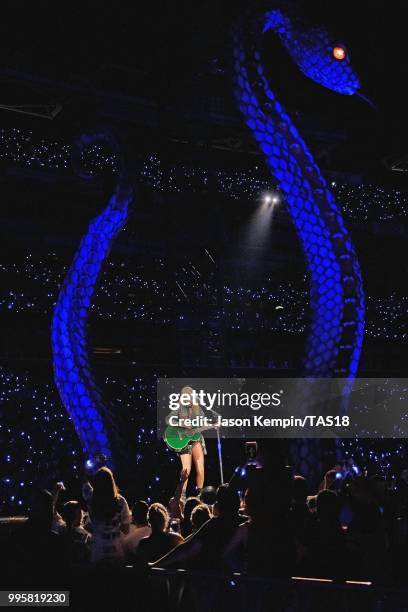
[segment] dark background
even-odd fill
[[[247,171],[259,167],[259,176],[269,178],[263,160],[235,109],[229,72],[228,30],[234,17],[248,3],[208,2],[154,2],[118,7],[117,3],[81,3],[63,6],[48,2],[15,2],[3,3],[0,27],[1,67],[0,129],[17,130],[28,137],[17,155],[3,138],[0,149],[1,291],[1,461],[3,513],[23,512],[28,504],[27,486],[36,480],[69,479],[81,470],[83,459],[73,428],[63,409],[53,383],[49,335],[53,306],[66,270],[89,223],[107,202],[115,179],[107,163],[96,164],[95,182],[87,186],[75,177],[69,164],[62,170],[21,157],[32,142],[69,148],[77,135],[95,124],[108,123],[124,130],[139,161],[152,154],[159,155],[165,169],[174,165],[207,168],[211,179],[206,189],[180,174],[183,193],[155,189],[148,183],[125,231],[116,242],[96,296],[89,330],[95,370],[107,399],[113,403],[133,444],[141,496],[168,496],[177,477],[178,463],[155,438],[155,375],[243,376],[293,375],[300,364],[307,320],[307,289],[303,257],[283,203],[275,210],[267,244],[250,244],[247,239],[251,221],[262,200],[262,192],[232,197],[228,189],[221,193],[214,178],[218,170]],[[366,95],[375,102],[377,112],[359,98],[336,95],[306,80],[271,35],[265,41],[265,59],[278,98],[285,104],[329,181],[357,186],[372,184],[407,195],[406,2],[347,2],[302,2],[310,21],[324,24],[347,48]],[[390,221],[381,220],[383,199],[372,200],[368,217],[348,215],[347,222],[362,265],[366,294],[388,304],[395,293],[397,301],[406,298],[406,215],[396,209],[399,200],[392,191],[395,205]],[[406,333],[366,334],[360,372],[364,376],[406,376]],[[278,287],[285,282],[304,294],[300,305],[292,298],[281,321],[276,314]],[[392,316],[373,310],[370,302],[367,315],[372,328],[392,329]],[[242,444],[226,448],[226,473],[242,460]],[[11,291],[24,294],[20,307],[8,308]],[[215,450],[209,457],[210,479],[217,479]],[[232,303],[222,297],[224,285],[235,289]],[[148,316],[126,316],[142,303]],[[45,118],[46,106],[59,109],[53,119]],[[34,114],[22,114],[19,105],[29,105]],[[175,280],[182,282],[187,298],[176,288]],[[296,333],[287,333],[288,325],[295,320]],[[204,253],[205,248],[215,257],[215,266]],[[261,298],[253,297],[263,287]]]

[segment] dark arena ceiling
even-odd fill
[[[251,152],[251,144],[237,119],[231,91],[228,34],[234,19],[249,3],[211,0],[198,3],[186,1],[121,4],[85,2],[59,6],[47,1],[32,3],[18,0],[4,4],[1,27],[2,64],[0,72],[2,82],[1,107],[1,125],[6,126],[36,125],[32,115],[28,117],[19,111],[32,108],[40,116],[37,121],[39,130],[65,136],[109,115],[114,121],[140,123],[146,122],[141,113],[138,120],[138,107],[153,104],[155,109],[155,126],[162,138],[200,148],[221,141],[228,144],[224,149],[241,152]],[[270,56],[269,69],[276,93],[309,135],[309,141],[322,167],[372,176],[394,183],[404,181],[405,173],[390,170],[405,169],[407,125],[406,112],[408,99],[405,85],[408,69],[405,54],[406,2],[394,2],[391,11],[384,0],[346,0],[337,3],[312,0],[303,3],[306,15],[316,24],[324,24],[336,40],[345,43],[362,84],[362,90],[376,104],[376,111],[357,97],[343,98],[339,104],[338,95],[314,85],[295,69],[291,61],[273,38],[265,40],[265,56]],[[209,131],[200,129],[200,122],[191,119],[205,97],[223,118]]]

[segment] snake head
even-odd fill
[[[360,83],[358,77],[352,67],[349,55],[345,46],[335,41],[323,28],[309,27],[298,19],[280,9],[276,9],[265,14],[264,31],[273,30],[280,38],[286,49],[301,71],[309,78],[315,82],[335,92],[347,95],[354,95],[360,88]]]

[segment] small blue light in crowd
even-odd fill
[[[342,476],[341,472],[336,472],[336,476],[335,476],[337,480],[341,479],[342,477]]]
[[[244,468],[242,468],[240,472],[241,477],[247,476],[246,475],[246,469]]]
[[[359,470],[358,466],[354,465],[353,464],[352,468],[351,468],[354,473],[358,475],[359,474]]]
[[[93,460],[92,459],[88,459],[86,462],[86,468],[91,469],[93,469],[94,465],[95,465]]]

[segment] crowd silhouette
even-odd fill
[[[130,511],[128,502],[121,494],[112,471],[104,465],[84,478],[81,499],[60,501],[61,483],[51,491],[34,490],[29,516],[22,526],[12,530],[4,543],[2,557],[7,561],[4,577],[13,585],[63,584],[74,576],[112,574],[125,567],[146,577],[155,568],[182,569],[221,575],[241,574],[266,578],[287,578],[298,576],[330,579],[339,582],[349,580],[368,581],[380,584],[403,583],[406,579],[403,560],[406,549],[405,491],[398,487],[391,489],[381,477],[349,472],[338,466],[326,473],[315,494],[311,494],[307,479],[285,467],[247,469],[246,478],[233,477],[230,483],[219,486],[212,498],[205,487],[200,496],[188,497],[185,502],[181,493],[186,473],[182,471],[179,484],[167,504],[137,500]]]

